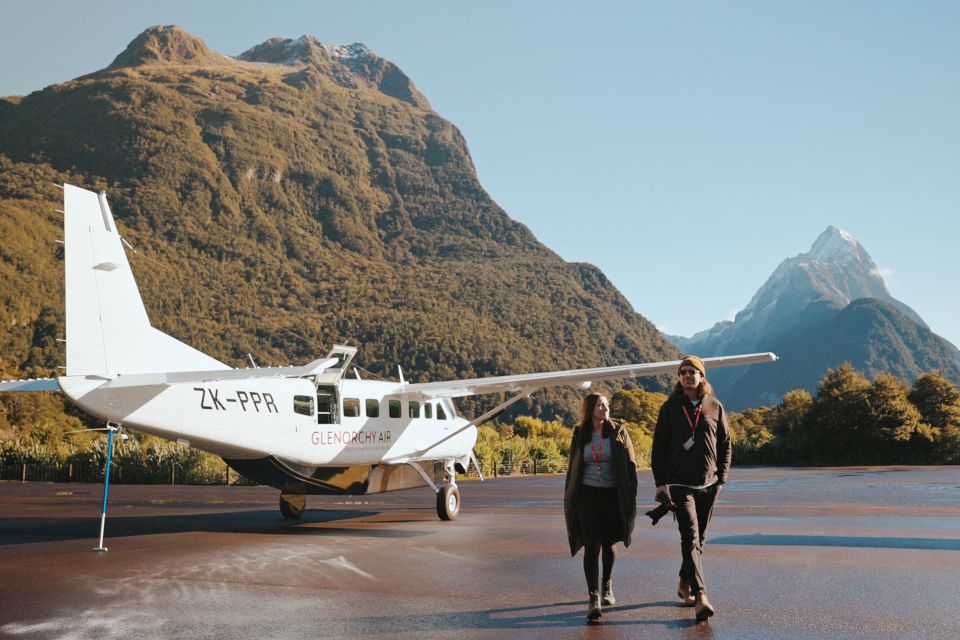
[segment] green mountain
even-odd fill
[[[20,97],[0,98],[0,362],[0,378],[54,375],[64,356],[56,338],[63,336],[62,236],[60,182],[107,191],[154,326],[234,366],[246,366],[250,353],[260,366],[308,362],[336,342],[360,346],[357,362],[377,376],[395,376],[398,363],[409,381],[422,381],[671,359],[678,353],[594,265],[566,263],[536,239],[525,226],[511,219],[480,186],[461,132],[434,112],[403,71],[360,45],[329,47],[310,37],[270,40],[234,58],[211,51],[202,41],[174,26],[146,29],[106,69]],[[548,417],[576,412],[580,391],[558,390],[537,396],[514,411]],[[663,389],[664,380],[645,380],[651,389]]]

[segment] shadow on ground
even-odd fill
[[[324,632],[332,635],[346,637],[395,633],[484,630],[559,629],[594,626],[676,629],[683,629],[699,625],[692,616],[688,619],[675,619],[672,615],[668,618],[639,620],[629,615],[634,611],[653,608],[677,609],[677,602],[656,602],[604,608],[604,614],[596,623],[586,620],[586,601],[571,601],[518,607],[459,612],[397,616],[375,616],[345,620],[324,620]]]
[[[377,516],[380,512],[349,510],[308,510],[302,518],[294,521],[285,519],[275,511],[261,510],[190,514],[141,516],[107,516],[107,534],[110,538],[145,535],[194,532],[269,534],[292,536],[321,536],[328,535],[382,538],[409,538],[424,534],[407,530],[387,530],[344,526],[326,527],[322,525],[344,522]],[[34,518],[0,517],[0,545],[94,538],[99,536],[100,519],[86,517]]]

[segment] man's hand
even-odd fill
[[[666,496],[669,502],[670,498],[669,491],[667,485],[660,485],[656,487],[655,500],[659,502],[659,496],[662,494]]]

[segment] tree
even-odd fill
[[[923,438],[921,443],[924,448],[930,451],[928,461],[944,463],[960,463],[960,390],[938,373],[927,373],[916,380],[908,396],[909,400],[917,407],[924,422],[930,425],[928,433],[922,433]]]
[[[868,413],[866,401],[866,394],[870,387],[870,382],[847,362],[836,369],[829,369],[818,386],[818,390],[809,412],[809,427],[812,440],[807,461],[814,463],[862,463],[861,448],[863,435],[867,429]]]
[[[766,419],[773,438],[773,448],[776,462],[791,464],[798,464],[807,461],[815,441],[810,431],[808,416],[814,399],[806,390],[792,390],[783,395],[780,405],[772,409]]]
[[[918,430],[921,420],[920,412],[909,401],[907,397],[908,387],[890,374],[879,374],[864,395],[867,413],[861,436],[860,448],[867,461],[879,463],[889,462],[895,459],[900,462],[906,462],[910,453],[904,445],[910,441]]]
[[[518,438],[522,438],[526,442],[528,454],[534,462],[546,467],[552,471],[560,469],[565,465],[572,433],[571,429],[558,420],[546,421],[527,416],[520,416],[514,421],[513,432]]]
[[[766,407],[748,409],[739,413],[729,413],[728,418],[734,450],[734,459],[743,462],[757,462],[761,460],[765,450],[773,440],[773,436],[767,425],[767,418],[772,410]]]
[[[923,421],[935,428],[944,428],[951,424],[960,426],[960,390],[938,373],[929,373],[921,376],[916,380],[908,395],[908,399],[919,411]]]
[[[950,424],[942,429],[936,443],[936,448],[938,456],[937,461],[946,464],[960,464],[960,427]]]
[[[478,428],[478,437],[474,449],[477,458],[482,468],[489,470],[499,462],[496,457],[496,453],[499,449],[501,436],[496,429],[488,425],[483,425]]]
[[[615,392],[610,401],[611,415],[617,419],[634,424],[652,434],[656,423],[660,408],[667,399],[666,395],[662,393],[646,391],[642,389],[632,389]]]

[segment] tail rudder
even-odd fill
[[[66,375],[95,375],[112,376],[122,374],[227,369],[226,365],[163,333],[151,326],[104,192],[98,193],[64,184],[64,223],[66,310]]]

